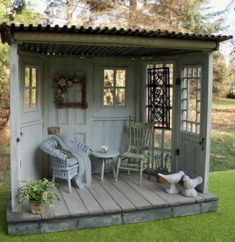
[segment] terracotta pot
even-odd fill
[[[160,184],[165,184],[166,182],[166,180],[162,177],[157,174],[156,175],[156,182]]]
[[[43,212],[43,207],[41,203],[37,201],[34,201],[30,200],[29,204],[30,202],[30,206],[31,212],[33,214],[42,214]]]

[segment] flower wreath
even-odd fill
[[[56,78],[55,79],[56,84],[55,91],[55,102],[59,108],[60,107],[64,106],[71,107],[77,107],[86,108],[87,106],[86,102],[85,98],[86,99],[85,95],[83,95],[86,91],[85,84],[85,80],[83,80],[83,78],[76,77],[72,78],[68,78],[64,76],[60,76]],[[80,103],[64,103],[64,98],[68,88],[72,87],[74,85],[81,85],[82,87],[82,102]]]

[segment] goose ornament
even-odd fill
[[[183,195],[189,197],[193,197],[197,196],[197,190],[196,192],[195,187],[202,183],[203,180],[201,176],[198,177],[194,179],[189,178],[189,176],[185,175],[183,177],[184,186],[185,190],[184,189]]]
[[[164,190],[168,193],[171,194],[175,194],[179,192],[178,187],[177,189],[176,185],[181,179],[184,174],[183,170],[173,174],[167,175],[166,175],[159,173],[158,175],[165,179],[170,185],[170,187]]]

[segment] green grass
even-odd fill
[[[6,199],[8,190],[4,189],[0,190],[0,241],[3,242],[37,242],[48,242],[57,241],[70,242],[77,241],[81,242],[86,241],[92,242],[93,241],[98,242],[113,241],[127,242],[144,241],[149,242],[153,241],[176,242],[191,242],[195,241],[212,242],[230,242],[235,241],[235,231],[234,227],[235,223],[235,191],[234,187],[235,175],[235,170],[229,170],[231,171],[216,172],[210,173],[210,190],[219,196],[219,207],[217,212],[203,214],[192,216],[142,223],[103,228],[91,229],[76,231],[59,232],[55,233],[30,235],[25,236],[11,237],[6,234]]]
[[[210,171],[215,171],[231,169],[235,169],[235,99],[225,99],[219,98],[221,99],[215,98],[217,99],[213,99],[212,123],[211,151]]]
[[[211,151],[210,170],[213,171],[219,171],[231,169],[235,169],[235,135],[229,135],[218,133],[213,133],[211,143]]]
[[[235,111],[235,99],[218,98],[213,98],[213,102],[212,107],[214,109],[234,109]]]

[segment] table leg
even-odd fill
[[[116,179],[116,161],[115,163],[113,159],[111,160],[112,164],[112,168],[114,179]]]
[[[105,163],[105,159],[100,160],[102,161],[101,172],[101,181],[103,181],[104,177],[104,171]]]

